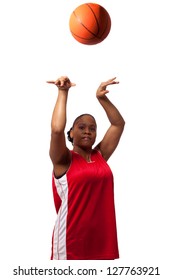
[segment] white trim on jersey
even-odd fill
[[[58,260],[66,260],[67,258],[66,245],[66,233],[67,223],[68,203],[68,184],[66,174],[58,180],[54,176],[54,180],[57,192],[62,201],[58,214],[55,225],[53,237],[53,259]]]

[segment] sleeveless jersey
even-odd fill
[[[52,238],[52,249],[51,260],[101,260],[115,259],[119,257],[118,248],[115,213],[114,200],[114,190],[113,175],[110,168],[107,163],[99,152],[93,149],[91,156],[91,162],[87,162],[82,156],[71,150],[72,158],[71,164],[65,175],[58,179],[53,174],[52,179],[52,183],[54,200],[57,216]]]

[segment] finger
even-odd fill
[[[106,90],[102,93],[106,94],[109,93],[109,90]]]
[[[118,84],[119,82],[120,81],[113,79],[111,79],[107,81],[106,84],[107,85]]]
[[[57,85],[64,86],[65,82],[64,80],[59,80],[61,81],[57,81]]]
[[[107,89],[103,90],[99,93],[101,93],[101,95],[105,95],[105,94],[109,93],[109,90],[105,90]]]
[[[118,77],[115,77],[110,79],[107,81],[112,81],[116,79]]]
[[[53,84],[55,84],[55,81],[51,80],[50,81],[46,81],[46,83]]]
[[[117,81],[114,81],[110,83],[110,85],[113,84],[118,84],[119,83],[118,79]]]
[[[60,79],[65,81],[69,81],[69,78],[66,76],[61,76],[61,78]]]
[[[116,78],[115,76],[114,78],[112,78],[106,81],[105,83],[109,83],[113,82]]]
[[[117,79],[117,77],[115,77],[113,78],[108,80],[107,82],[113,83],[112,82],[118,83],[117,82],[119,81],[115,79]]]
[[[76,84],[75,83],[71,83],[71,86],[76,86]]]

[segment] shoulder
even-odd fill
[[[98,148],[94,148],[92,151],[92,155],[96,155],[96,156],[104,158],[103,157],[101,152]]]
[[[101,151],[98,149],[93,149],[91,155],[92,153],[92,158],[96,159],[100,160],[98,159],[105,161],[105,160],[102,155]]]

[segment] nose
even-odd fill
[[[85,134],[90,134],[91,133],[89,128],[87,126],[85,129]]]

